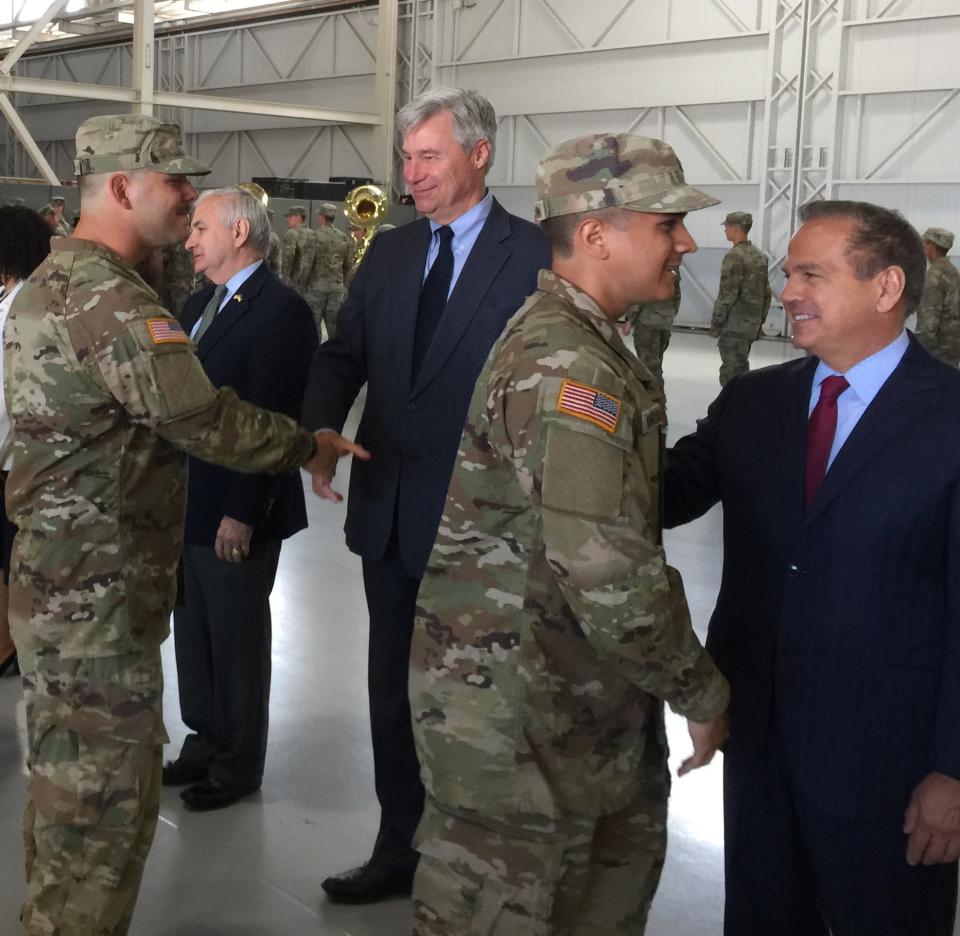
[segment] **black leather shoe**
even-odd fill
[[[206,778],[207,770],[187,763],[178,758],[163,765],[162,772],[162,786],[183,786],[195,783]]]
[[[260,786],[241,786],[207,777],[199,781],[181,792],[180,796],[188,808],[194,811],[208,811],[228,807],[243,797],[257,791]]]
[[[378,902],[393,897],[409,897],[412,891],[413,871],[402,871],[386,866],[368,862],[363,865],[322,880],[321,886],[331,901],[339,903],[356,904],[366,904]]]
[[[8,675],[13,676],[20,675],[20,669],[18,663],[18,657],[15,649],[0,664],[0,677]]]

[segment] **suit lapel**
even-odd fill
[[[221,309],[200,341],[198,348],[198,356],[202,362],[212,350],[249,311],[252,303],[261,290],[268,277],[273,275],[264,262],[260,267],[247,279]]]
[[[777,421],[774,437],[774,458],[771,468],[777,476],[774,482],[779,490],[787,492],[787,499],[782,507],[791,526],[795,528],[801,522],[804,512],[803,495],[808,408],[813,378],[818,362],[816,358],[811,357],[799,360],[788,366],[787,378],[788,382],[783,418]]]
[[[911,338],[911,343],[901,361],[863,414],[827,472],[821,485],[804,519],[805,524],[816,518],[835,497],[849,485],[889,447],[902,437],[917,420],[936,406],[939,395],[935,393],[938,383],[934,361],[917,346],[915,339]]]
[[[435,334],[426,354],[413,391],[418,392],[433,378],[453,351],[471,322],[490,286],[509,257],[511,252],[501,243],[510,235],[509,217],[495,200],[489,215],[469,255],[446,305]]]
[[[202,289],[194,295],[197,301],[189,303],[189,308],[185,307],[183,313],[184,317],[181,326],[188,335],[191,333],[197,322],[202,315],[203,310],[213,293],[215,287],[211,285]]]

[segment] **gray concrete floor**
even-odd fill
[[[365,689],[366,619],[359,560],[344,548],[342,532],[346,506],[321,502],[308,493],[310,528],[285,544],[272,603],[274,621],[272,719],[266,776],[262,792],[224,811],[206,814],[186,813],[176,791],[164,790],[159,828],[146,871],[132,932],[138,936],[406,936],[410,930],[409,902],[398,900],[367,908],[342,908],[325,902],[318,884],[322,877],[360,863],[367,857],[377,826]],[[719,762],[673,783],[667,863],[648,927],[648,936],[704,936],[719,933],[722,908],[722,823]],[[24,889],[19,826],[24,787],[19,680],[0,681],[0,936],[13,936]],[[716,342],[702,335],[676,334],[665,359],[671,441],[690,430],[718,391]],[[682,571],[696,627],[703,637],[719,578],[721,560],[719,508],[699,521],[666,536],[667,557]],[[174,757],[186,730],[180,721],[172,640],[164,646],[166,720],[172,742],[165,755]],[[753,366],[779,362],[796,354],[787,344],[765,341],[753,347]],[[669,716],[673,770],[691,749],[683,721]],[[346,476],[337,485],[346,492]]]

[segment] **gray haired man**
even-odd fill
[[[418,857],[410,842],[422,813],[423,793],[411,729],[407,677],[417,589],[437,532],[470,396],[489,349],[525,297],[535,289],[537,271],[550,259],[540,230],[505,211],[487,191],[485,179],[495,152],[496,116],[488,101],[475,92],[447,88],[430,91],[406,105],[398,114],[406,184],[423,219],[376,236],[354,278],[338,318],[335,336],[316,353],[303,414],[307,424],[340,431],[360,389],[368,387],[359,433],[374,452],[369,471],[352,469],[346,529],[347,546],[362,557],[370,624],[368,683],[376,788],[381,807],[380,828],[371,858],[363,866],[323,881],[324,890],[333,901],[365,903],[409,892]]]
[[[173,612],[181,715],[190,731],[177,758],[163,767],[163,785],[186,786],[180,796],[193,811],[223,808],[261,787],[267,742],[271,636],[270,597],[283,540],[307,526],[303,491],[298,472],[275,476],[237,473],[196,458],[190,458],[183,559],[183,598]],[[309,306],[296,291],[279,280],[263,260],[269,250],[271,227],[265,207],[249,193],[232,187],[203,193],[196,204],[186,248],[192,253],[196,269],[214,283],[185,302],[182,320],[208,378],[216,387],[231,387],[241,399],[296,419],[317,339]]]

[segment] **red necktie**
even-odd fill
[[[835,375],[825,378],[821,383],[819,399],[808,422],[806,442],[805,479],[805,506],[809,507],[824,477],[837,426],[837,399],[849,386],[845,377]]]

